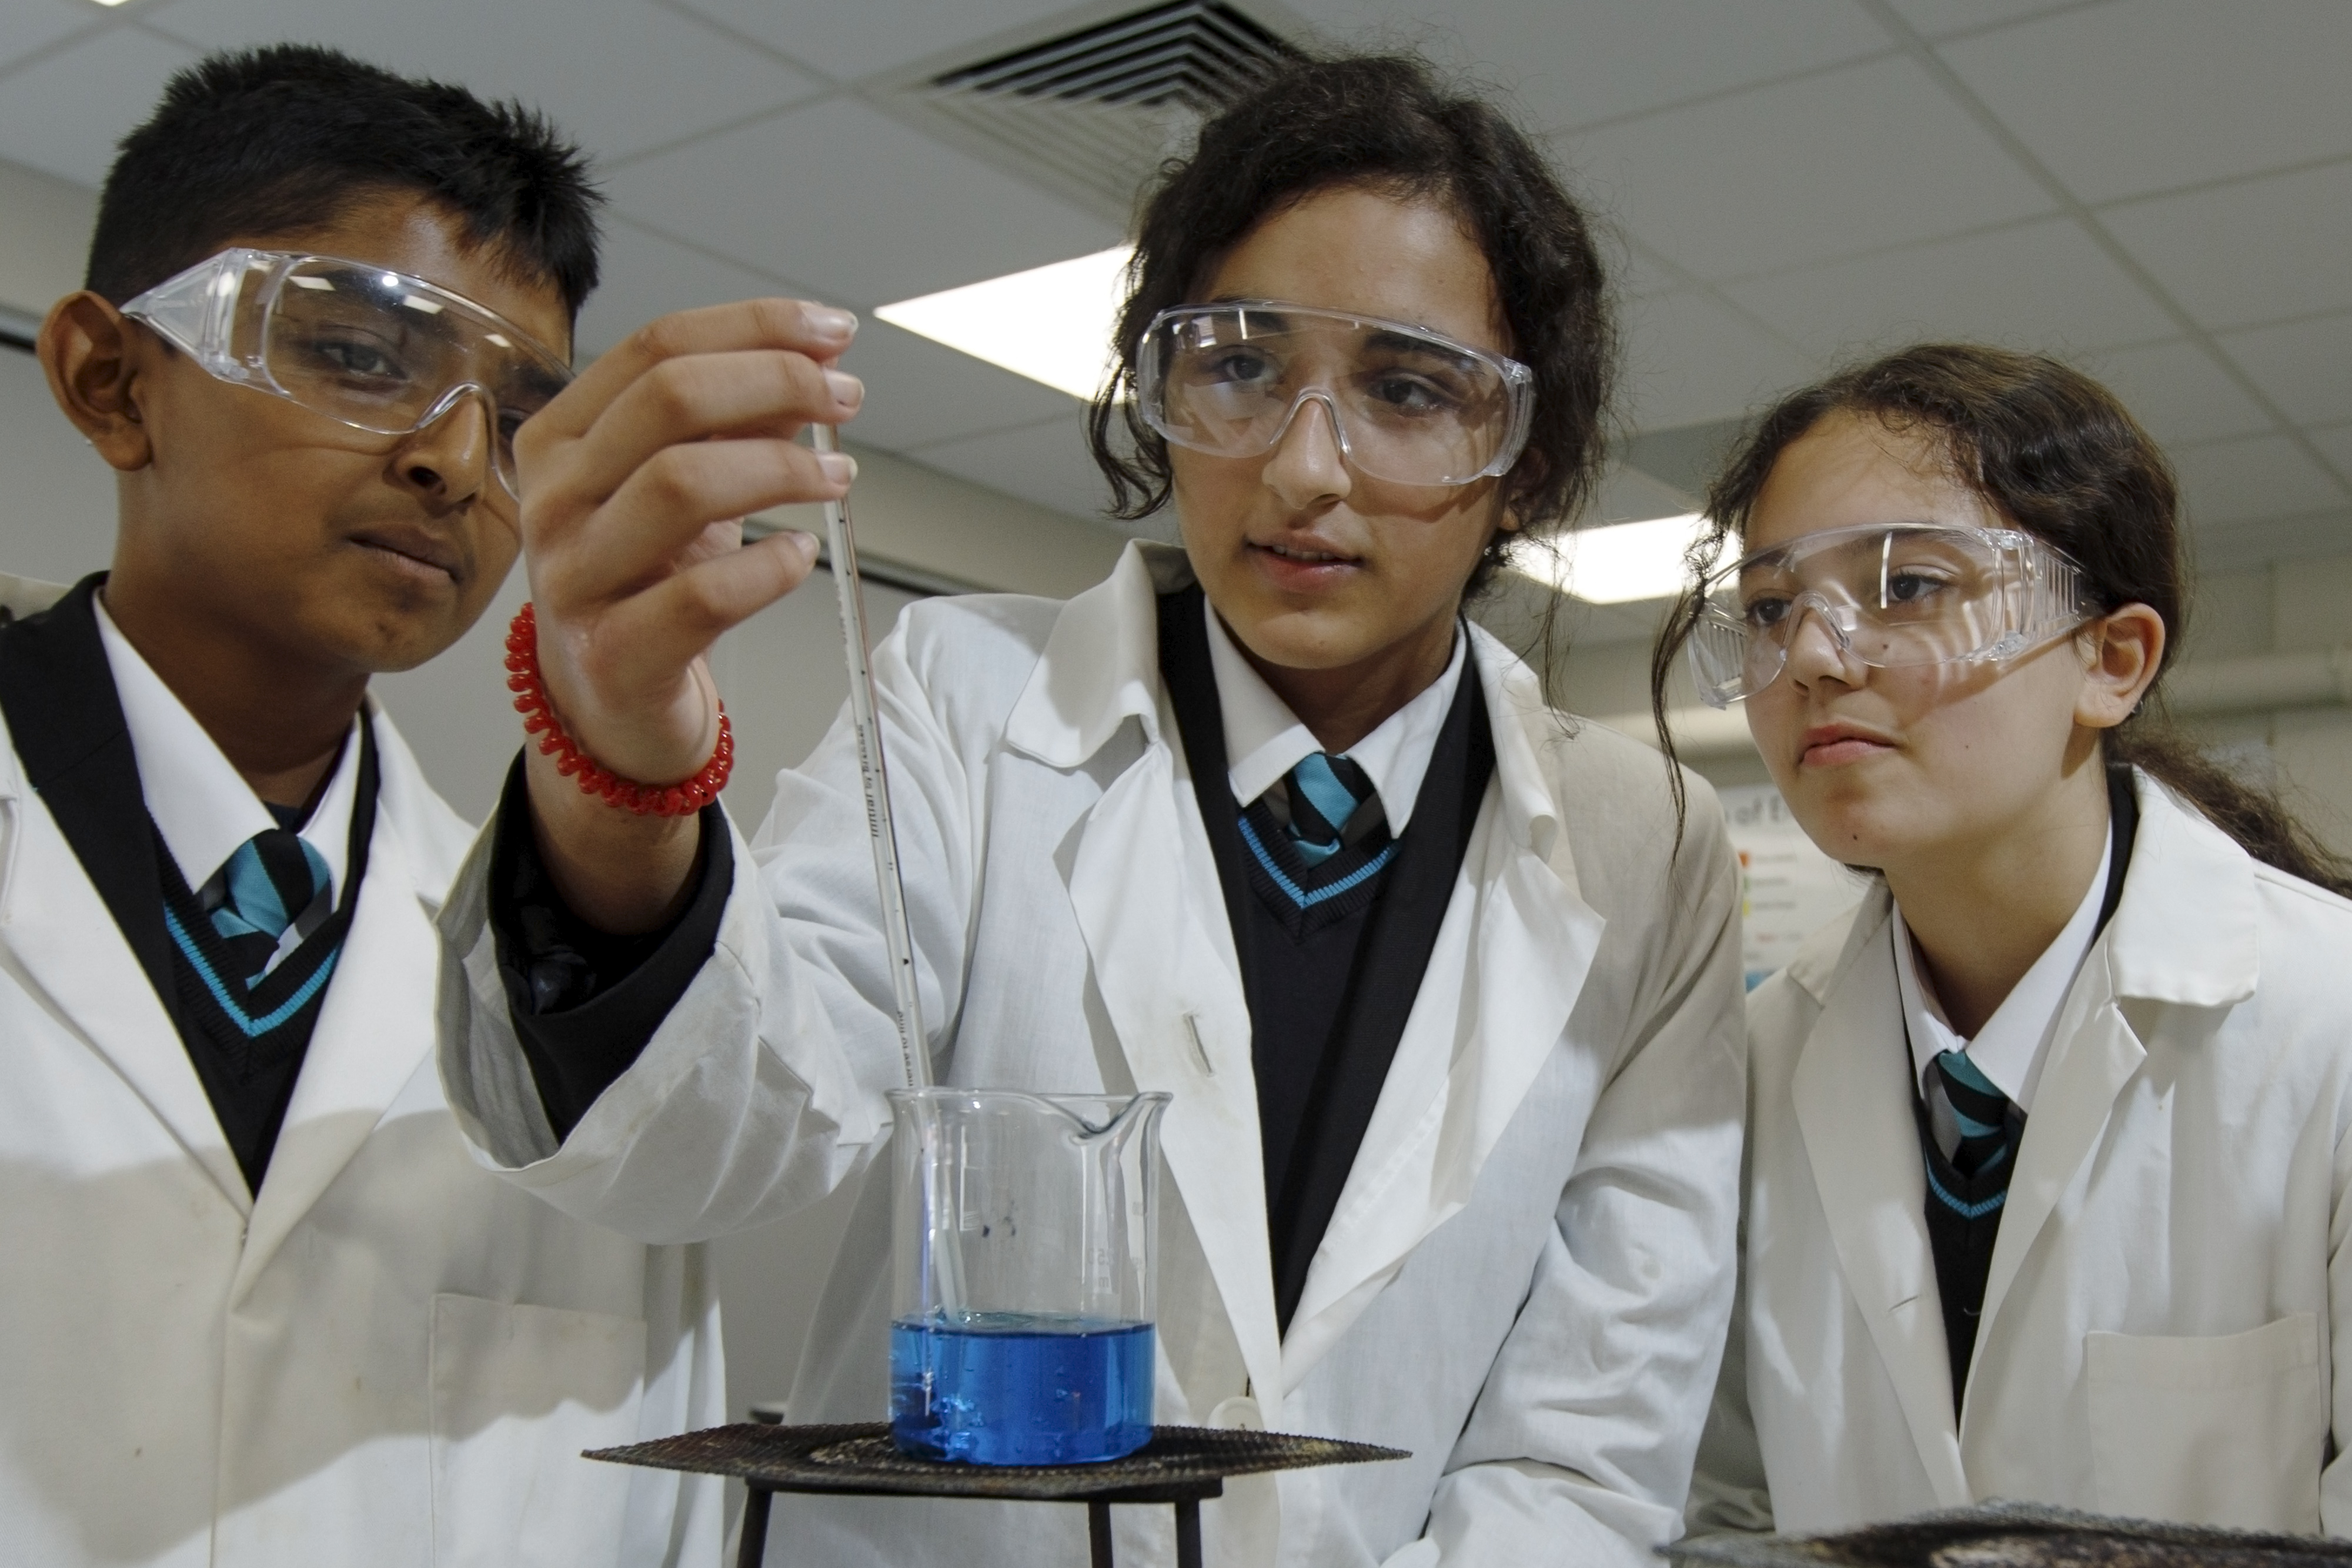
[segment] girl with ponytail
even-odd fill
[[[2352,1211],[2352,874],[2282,808],[2162,727],[2158,694],[2187,605],[2176,484],[2157,446],[2104,387],[2054,360],[1973,346],[1919,346],[1842,372],[1785,398],[1756,423],[1710,491],[1706,568],[1662,634],[1653,674],[1659,715],[1674,659],[1687,655],[1703,698],[1739,703],[1791,813],[1826,853],[1875,876],[1867,896],[1749,998],[1750,1134],[1740,1297],[1689,1511],[1694,1530],[1822,1531],[2000,1496],[2130,1516],[2352,1533],[2352,1379],[2333,1376],[2332,1348],[2352,1341],[2352,1262],[2334,1266]]]

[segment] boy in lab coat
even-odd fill
[[[12,1560],[52,1564],[715,1561],[717,1494],[583,1462],[582,1448],[709,1423],[720,1413],[715,1303],[694,1253],[650,1249],[557,1214],[478,1169],[451,1122],[432,1062],[433,921],[470,832],[429,788],[367,683],[447,649],[487,605],[517,555],[512,429],[567,382],[572,320],[596,277],[595,195],[581,155],[537,115],[304,47],[214,56],[173,78],[153,117],[126,140],[103,193],[85,287],[51,308],[37,350],[60,409],[116,475],[121,511],[112,566],[0,630],[0,1532]]]

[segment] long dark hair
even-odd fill
[[[1501,484],[1501,499],[1517,531],[1497,530],[1466,588],[1475,593],[1505,562],[1515,540],[1570,518],[1595,490],[1605,453],[1603,420],[1616,365],[1616,338],[1601,262],[1586,215],[1564,189],[1537,145],[1489,101],[1442,87],[1427,62],[1402,55],[1306,59],[1286,68],[1204,124],[1192,154],[1165,165],[1142,202],[1130,293],[1116,328],[1116,372],[1087,412],[1088,445],[1112,489],[1115,517],[1137,519],[1167,505],[1172,484],[1165,443],[1143,420],[1133,394],[1139,339],[1158,312],[1193,298],[1221,257],[1267,217],[1322,191],[1355,186],[1436,200],[1452,209],[1485,254],[1511,340],[1511,353],[1535,374],[1534,418],[1525,452]]]
[[[2047,540],[2078,565],[2102,613],[2137,601],[2156,610],[2168,631],[2163,660],[2136,714],[2101,738],[2106,760],[2137,766],[2189,800],[2259,861],[2339,894],[2352,895],[2352,865],[2320,844],[2275,797],[2221,767],[2166,721],[2161,682],[2186,634],[2189,591],[2175,476],[2156,443],[2099,382],[2052,358],[1970,344],[1927,344],[1845,369],[1784,397],[1750,425],[1707,492],[1711,531],[1690,552],[1694,579],[1727,539],[1742,535],[1761,491],[1784,451],[1833,413],[1865,416],[1897,433],[1921,433],[1941,444],[1948,471],[2014,525]],[[1670,760],[1665,697],[1675,661],[1696,623],[1703,603],[1696,588],[1675,605],[1654,649],[1651,688],[1654,716]]]

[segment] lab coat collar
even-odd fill
[[[1940,1300],[1926,1225],[1924,1167],[1914,1119],[1908,1064],[1897,1025],[1900,1003],[1890,936],[1890,902],[1882,883],[1866,896],[1842,941],[1812,942],[1790,967],[1790,977],[1823,1005],[1794,1068],[1790,1095],[1818,1195],[1848,1287],[1895,1387],[1911,1437],[1941,1507],[1958,1507],[1973,1501],[1961,1459]]]
[[[1067,601],[1056,620],[1042,655],[1006,723],[1006,743],[1054,768],[1077,768],[1099,750],[1129,717],[1139,718],[1150,741],[1161,738],[1156,597],[1194,581],[1189,559],[1180,548],[1139,540],[1129,542],[1108,580]]]
[[[1164,733],[1158,642],[1158,597],[1196,581],[1188,557],[1176,546],[1138,539],[1128,546],[1108,579],[1065,603],[1036,666],[1007,720],[1006,742],[1051,767],[1079,767],[1102,747],[1129,716],[1140,720],[1149,741],[1160,744]],[[1514,839],[1528,845],[1574,886],[1573,869],[1558,835],[1558,813],[1530,731],[1543,735],[1545,745],[1572,743],[1555,713],[1544,704],[1538,677],[1500,642],[1475,623],[1469,627],[1472,660],[1486,688],[1507,822]]]
[[[2247,852],[2199,810],[2144,771],[2135,768],[2134,785],[2141,816],[2121,902],[2105,936],[2108,971],[2116,996],[2204,1009],[2234,1005],[2252,996],[2259,977],[2258,915],[2254,862]]]

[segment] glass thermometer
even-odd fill
[[[849,704],[857,748],[871,848],[892,975],[906,1085],[916,1090],[931,1082],[930,1065],[921,1018],[912,942],[895,835],[858,570],[847,503],[845,499],[824,502],[829,563],[836,586],[849,679]],[[809,425],[814,449],[821,454],[838,451],[836,434],[830,425]]]

